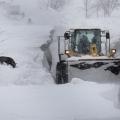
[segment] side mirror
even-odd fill
[[[64,35],[65,40],[69,39],[70,37],[69,33],[67,32],[65,32]]]
[[[108,31],[106,34],[106,39],[110,39],[110,35]]]

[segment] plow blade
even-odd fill
[[[75,61],[70,61],[68,62],[69,72],[70,79],[74,78],[78,78],[89,81],[104,82],[115,82],[117,80],[119,83],[120,81],[120,59],[92,59],[93,60],[89,59],[81,59],[83,60]]]

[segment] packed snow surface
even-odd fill
[[[78,79],[75,78],[71,83],[64,85],[59,85],[61,86],[55,85],[33,86],[15,86],[1,87],[0,90],[1,97],[0,102],[0,119],[3,120],[119,120],[120,116],[120,110],[115,107],[120,107],[119,101],[119,97],[118,97],[120,90],[118,89],[120,88],[113,85],[104,85],[88,82],[83,82],[82,80]]]

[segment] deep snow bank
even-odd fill
[[[17,68],[14,69],[9,66],[3,65],[1,65],[0,70],[0,85],[12,84],[34,84],[39,85],[37,84],[53,83],[53,80],[50,74],[44,67],[42,63],[43,57],[43,53],[40,48],[41,45],[47,41],[49,34],[49,32],[52,28],[49,26],[41,26],[31,25],[21,26],[17,25],[13,27],[14,26],[7,26],[3,25],[5,26],[1,26],[0,43],[0,56],[8,56],[13,57],[17,64]]]

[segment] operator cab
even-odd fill
[[[111,49],[110,42],[110,36],[109,31],[101,31],[101,29],[70,29],[70,31],[65,32],[64,36],[65,40],[65,54],[70,57],[71,56],[79,56],[83,55],[98,56],[107,56],[114,57],[115,53],[116,53],[116,49]]]
[[[71,50],[80,54],[85,54],[83,55],[90,54],[91,54],[92,51],[91,51],[93,47],[93,51],[96,51],[96,54],[100,54],[101,50],[101,30],[99,29],[76,29],[71,35]]]

